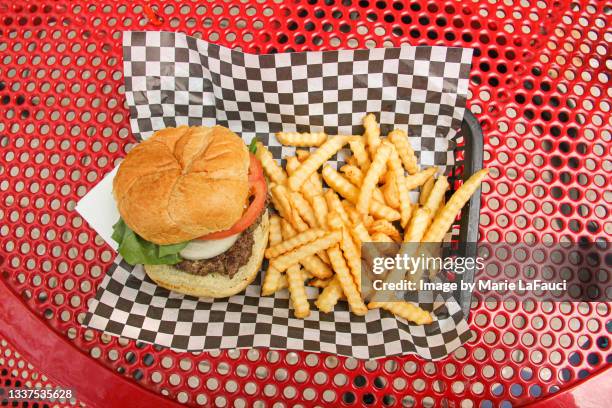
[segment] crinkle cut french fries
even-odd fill
[[[430,313],[411,303],[405,302],[371,302],[366,305],[361,297],[361,244],[365,242],[441,242],[464,205],[478,188],[488,172],[487,168],[475,173],[446,201],[449,181],[442,175],[437,176],[437,167],[421,169],[405,131],[398,129],[391,131],[386,137],[382,136],[375,115],[369,114],[363,118],[364,136],[342,135],[330,137],[323,132],[311,133],[281,132],[276,135],[281,144],[299,147],[317,147],[315,151],[296,150],[296,157],[288,157],[286,168],[281,168],[263,144],[257,143],[257,155],[270,182],[271,201],[278,213],[271,218],[269,246],[265,253],[270,265],[264,275],[262,295],[266,296],[288,287],[295,317],[302,318],[309,316],[312,305],[308,300],[308,292],[320,291],[313,305],[322,313],[332,312],[337,302],[346,300],[354,314],[363,315],[370,309],[381,308],[416,324],[428,324],[433,320]],[[347,144],[351,152],[339,172],[327,164],[328,160]],[[419,189],[421,194],[416,203],[411,202],[409,192]],[[330,188],[324,191],[322,179]]]

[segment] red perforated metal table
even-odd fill
[[[477,2],[444,1],[416,2],[354,0],[151,2],[36,1],[0,0],[0,203],[0,379],[7,385],[59,385],[76,390],[76,399],[59,403],[98,406],[165,406],[178,402],[196,406],[297,405],[471,407],[523,405],[556,392],[566,403],[579,394],[573,386],[591,375],[601,402],[610,397],[610,303],[485,303],[476,297],[471,312],[472,340],[443,361],[427,362],[411,355],[366,362],[335,356],[259,349],[202,353],[178,353],[129,340],[113,338],[79,326],[114,253],[73,210],[77,201],[97,183],[135,142],[130,134],[122,84],[121,32],[125,30],[175,30],[247,52],[259,53],[425,44],[462,46],[475,48],[468,105],[480,120],[485,136],[485,165],[493,170],[491,179],[483,185],[480,239],[491,242],[580,241],[609,240],[612,233],[610,218],[610,39],[611,7],[603,1],[531,1],[512,0]]]

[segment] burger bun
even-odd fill
[[[192,240],[211,233],[228,229],[242,217],[249,193],[248,170],[250,160],[248,150],[242,139],[226,127],[181,126],[176,128],[168,128],[155,132],[153,136],[134,147],[123,160],[113,181],[113,192],[120,215],[127,225],[143,239],[159,245],[174,244]]]

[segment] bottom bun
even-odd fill
[[[241,267],[231,279],[226,275],[218,273],[212,273],[202,276],[191,274],[180,270],[170,265],[144,265],[144,269],[150,278],[160,286],[173,291],[198,297],[225,298],[241,292],[254,280],[260,270],[268,240],[269,224],[268,210],[267,209],[253,235],[254,241],[249,262]]]

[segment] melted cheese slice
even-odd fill
[[[192,240],[184,249],[180,251],[180,256],[185,259],[192,260],[209,259],[221,254],[229,249],[236,241],[240,235],[240,233],[216,240]]]

